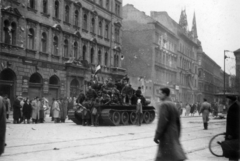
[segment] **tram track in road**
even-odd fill
[[[86,144],[80,145],[76,145],[68,146],[58,147],[61,149],[66,149],[82,147],[101,145],[108,144],[123,142],[129,142],[139,140],[148,139],[154,137],[152,136],[144,136],[146,137],[141,137],[135,138],[125,139],[113,141],[111,140],[107,142],[106,141],[97,143]],[[35,153],[49,151],[53,150],[52,146],[51,148],[35,150],[33,151],[29,151],[17,153],[8,154],[1,156],[4,157],[8,157],[20,155]],[[210,138],[214,135],[211,134],[206,136],[182,140],[182,142],[184,142],[196,140],[201,139]],[[140,150],[146,148],[153,147],[157,147],[155,146],[146,146],[148,147],[144,147],[127,150],[124,151],[120,151],[116,152],[117,153],[127,152],[129,151]],[[64,141],[60,142],[48,143],[54,145],[55,143],[59,143],[70,142],[72,141]],[[93,139],[106,138],[107,136],[104,137],[88,138],[88,140]],[[124,136],[122,135],[114,135],[110,137]],[[115,154],[115,153],[108,153],[105,155]],[[87,139],[78,139],[80,141],[85,140]],[[214,129],[221,128],[223,127],[218,127]],[[31,146],[37,145],[36,146],[40,144],[35,144]],[[101,154],[101,156],[104,156],[104,154]],[[197,132],[196,130],[192,132]],[[127,133],[126,135],[128,135]],[[76,141],[75,139],[74,141]],[[95,157],[97,157],[96,155]],[[81,159],[80,157],[79,159]],[[19,146],[18,147],[19,149]]]
[[[112,138],[116,137],[132,135],[132,134],[135,135],[134,133],[128,133],[124,134],[110,135],[98,137],[93,137],[80,139],[66,140],[60,141],[56,141],[41,143],[31,144],[21,145],[11,146],[7,146],[6,149],[15,148],[25,147],[30,146],[36,146],[41,145],[56,144],[60,143],[73,142],[87,140],[94,140],[99,139]],[[200,129],[195,129],[193,128],[203,127],[201,126],[190,126],[192,127],[188,127],[181,129],[183,135],[185,133],[184,129],[193,129],[192,131],[188,131],[187,133],[192,132],[196,132]],[[155,129],[154,131],[142,132],[136,134],[145,134],[149,133],[153,134],[155,133]],[[216,127],[214,128],[210,128],[213,129],[217,129],[222,127]]]

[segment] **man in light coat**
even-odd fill
[[[208,128],[209,114],[211,111],[211,104],[206,101],[208,100],[204,98],[204,102],[202,104],[200,111],[200,113],[202,113],[203,124],[204,126],[204,130],[207,130]]]
[[[36,97],[34,101],[32,102],[32,106],[33,110],[32,111],[32,115],[33,123],[38,123],[38,119],[40,119],[39,115],[41,103],[39,99],[39,97]]]
[[[162,102],[159,108],[159,114],[158,123],[154,139],[154,142],[158,144],[159,146],[157,154],[156,161],[182,161],[186,159],[184,152],[180,143],[180,138],[181,126],[179,113],[175,105],[171,100],[169,97],[170,95],[170,89],[168,88],[162,88],[160,93],[160,98]]]
[[[5,141],[6,125],[6,114],[4,102],[3,98],[0,95],[0,156],[1,156],[3,152],[4,154],[5,145]]]
[[[53,108],[52,106],[53,114],[54,122],[57,123],[59,123],[60,111],[60,109],[59,104],[57,100],[53,99]]]
[[[137,112],[136,110],[137,116],[137,123],[140,127],[141,126],[142,120],[142,115],[143,111],[142,110],[142,106],[141,99],[138,99],[137,102]]]

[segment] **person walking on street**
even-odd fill
[[[187,103],[186,106],[186,111],[185,116],[189,116],[190,111],[191,109],[190,104]]]
[[[53,114],[54,122],[57,123],[59,122],[59,115],[60,109],[59,104],[57,100],[53,99],[53,108],[52,106]]]
[[[21,113],[21,108],[22,108],[20,104],[20,97],[18,96],[17,95],[16,99],[13,104],[13,116],[14,122],[12,123],[16,124],[20,123]]]
[[[137,115],[137,125],[141,126],[142,120],[142,112],[143,114],[142,110],[142,106],[141,99],[138,99],[137,102],[137,107],[136,111]]]
[[[9,115],[11,110],[11,104],[10,99],[9,99],[7,94],[5,94],[4,97],[5,102],[6,114],[6,119],[9,119]]]
[[[182,161],[186,159],[187,159],[184,152],[180,142],[181,125],[179,113],[176,107],[170,98],[170,89],[168,88],[161,88],[160,91],[160,98],[162,102],[160,105],[159,110],[159,115],[157,127],[154,139],[154,142],[158,144],[158,149],[157,156],[155,160],[156,161]]]
[[[61,118],[60,117],[61,122],[65,123],[65,122],[67,115],[68,101],[68,100],[69,99],[65,98],[60,102],[62,102],[61,105],[60,113],[62,114],[60,114]]]
[[[204,98],[204,102],[202,104],[200,111],[200,113],[202,113],[203,124],[204,126],[204,130],[207,130],[208,128],[209,114],[211,111],[211,104],[206,101],[208,100]]]
[[[36,123],[37,124],[39,120],[40,116],[39,118],[39,114],[41,103],[39,100],[39,97],[36,97],[35,100],[32,101],[32,115],[33,123]]]
[[[6,145],[5,143],[6,127],[6,114],[5,105],[3,97],[0,96],[0,156],[4,153],[5,145]]]
[[[27,119],[27,123],[29,124],[30,123],[30,119],[32,114],[32,107],[29,99],[27,98],[23,106],[23,117],[24,121],[23,119],[25,125],[25,119]]]

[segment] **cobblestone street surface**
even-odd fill
[[[157,121],[156,119],[153,124],[138,126],[98,127],[88,126],[80,126],[69,121],[63,124],[54,124],[47,119],[47,122],[43,124],[14,124],[8,123],[7,128],[7,146],[3,155],[0,159],[2,161],[76,161],[80,160],[93,161],[130,161],[134,160],[143,161],[149,161],[154,160],[157,148],[157,145],[153,142],[153,138]],[[209,124],[209,130],[203,130],[203,126],[201,121],[201,117],[190,117],[186,118],[182,118],[182,127],[181,142],[189,160],[194,161],[223,161],[228,159],[215,157],[208,151],[208,145],[209,141],[214,135],[225,131],[225,120],[211,120]]]

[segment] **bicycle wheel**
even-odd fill
[[[220,144],[221,144],[221,142],[225,140],[225,133],[220,133],[222,134],[218,134],[213,137],[210,141],[209,144],[209,149],[212,154],[217,157],[223,157],[223,151]]]

